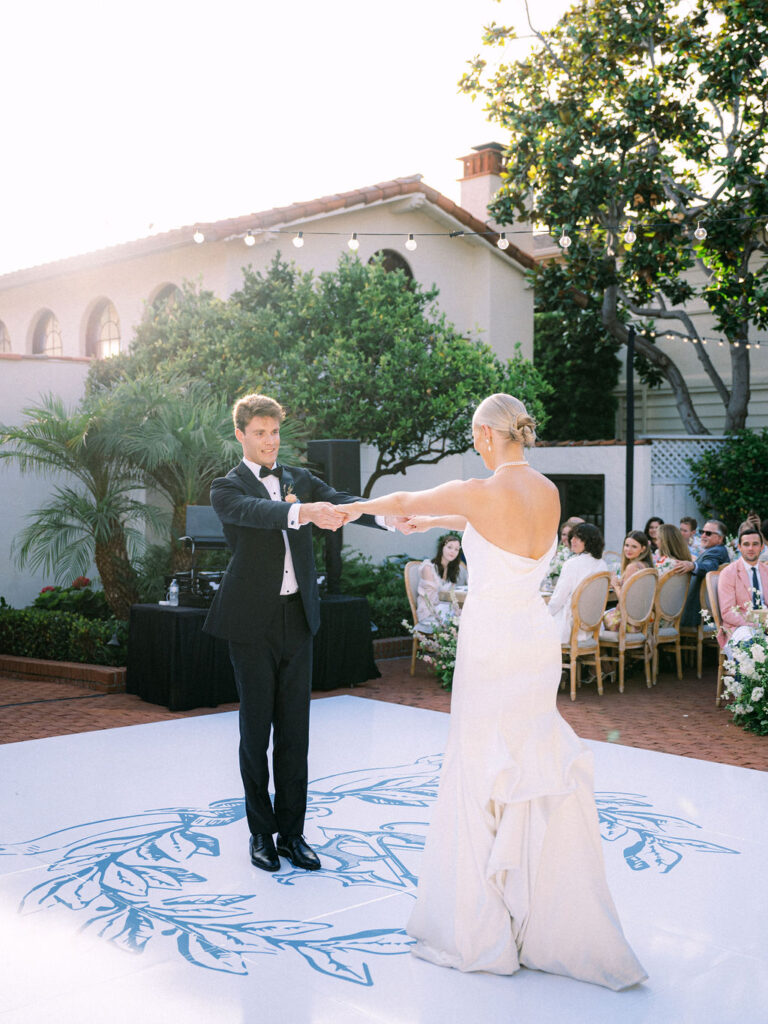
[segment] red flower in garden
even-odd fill
[[[56,588],[53,586],[46,586],[41,589],[40,593],[53,592]]]
[[[81,589],[90,585],[90,579],[84,576],[79,576],[73,581],[72,586],[73,589]]]

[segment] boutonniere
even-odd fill
[[[283,500],[290,503],[294,503],[300,500],[294,492],[293,485],[294,484],[290,483],[283,486]]]

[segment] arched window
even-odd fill
[[[99,359],[108,358],[120,353],[120,327],[117,312],[113,304],[108,300],[104,300],[95,307],[89,319],[86,341],[86,355],[93,356]]]
[[[181,291],[175,284],[169,283],[160,287],[151,301],[152,307],[158,312],[169,312],[177,303],[181,296]]]
[[[44,354],[50,356],[63,356],[63,348],[61,330],[59,323],[56,317],[51,311],[47,310],[40,314],[34,333],[32,349],[33,354]]]
[[[11,352],[11,346],[10,337],[6,325],[0,320],[0,353],[7,353]]]
[[[408,280],[412,281],[414,278],[413,272],[408,262],[400,253],[395,250],[389,249],[378,250],[368,261],[370,263],[377,259],[381,260],[382,266],[387,272],[391,272],[395,270],[402,270]]]

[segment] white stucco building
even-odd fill
[[[226,297],[242,285],[242,267],[265,270],[278,250],[303,270],[318,273],[334,269],[354,232],[357,237],[359,258],[364,261],[383,251],[424,286],[438,285],[440,308],[459,329],[490,344],[502,359],[512,356],[519,342],[523,356],[532,357],[533,329],[533,293],[524,275],[532,265],[533,240],[525,228],[505,247],[497,246],[500,236],[487,221],[486,205],[498,185],[499,145],[480,146],[462,160],[461,201],[459,206],[414,176],[215,223],[199,223],[102,250],[0,275],[0,423],[20,424],[22,409],[50,390],[74,405],[80,395],[91,360],[127,350],[146,306],[165,299],[186,280]],[[11,544],[30,511],[46,501],[51,482],[34,474],[22,478],[14,468],[0,464],[0,483],[7,498],[0,509],[0,593],[15,606],[25,605],[50,579],[17,570],[11,556]],[[415,548],[418,553],[433,546],[433,539],[399,537],[396,546],[387,538],[376,538],[383,554]],[[419,485],[465,472],[462,458],[426,469]],[[367,541],[373,531],[349,530],[348,541]],[[402,486],[402,477],[380,487]],[[303,246],[292,244],[300,232]]]

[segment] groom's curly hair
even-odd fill
[[[268,396],[254,393],[242,397],[235,402],[232,412],[235,428],[243,432],[254,417],[270,417],[282,422],[285,417],[285,412],[280,403]]]

